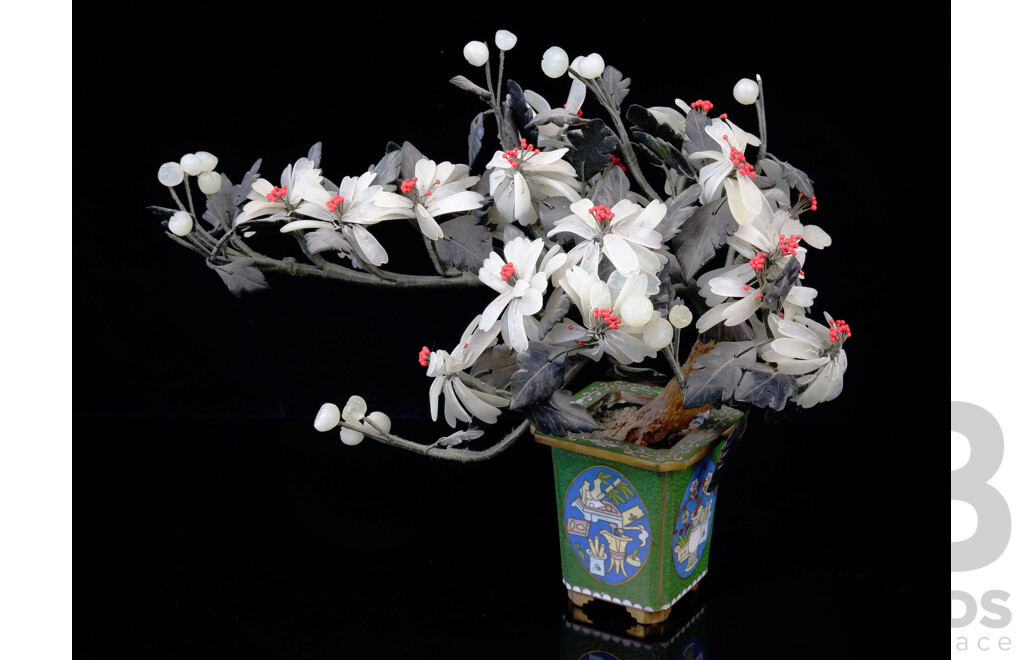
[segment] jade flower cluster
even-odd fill
[[[744,410],[811,407],[836,398],[842,390],[850,325],[815,309],[817,255],[832,244],[829,234],[806,217],[820,208],[810,176],[767,150],[761,77],[737,81],[732,100],[678,99],[661,106],[644,107],[626,102],[631,81],[596,52],[572,58],[558,45],[536,55],[543,75],[566,85],[553,104],[527,86],[502,80],[504,61],[517,47],[516,34],[499,29],[491,43],[473,40],[462,51],[471,70],[450,80],[483,106],[466,115],[470,137],[453,136],[451,152],[427,156],[410,143],[394,144],[369,169],[334,175],[322,171],[319,142],[275,176],[262,174],[260,160],[234,183],[216,169],[219,159],[203,151],[160,166],[157,179],[169,189],[177,208],[162,209],[170,237],[204,256],[209,266],[236,295],[268,288],[266,274],[315,276],[411,293],[430,287],[452,291],[451,310],[470,319],[456,345],[411,337],[409,349],[425,372],[424,403],[434,421],[441,415],[454,432],[425,447],[391,434],[391,419],[354,394],[343,408],[325,403],[313,424],[321,431],[340,427],[343,442],[357,445],[365,436],[414,450],[460,453],[482,435],[481,426],[502,425],[560,435],[592,430],[597,423],[571,399],[575,380],[586,367],[599,364],[624,378],[664,376],[676,380],[689,407],[730,405]],[[387,242],[422,245],[433,271],[426,273],[389,255],[379,226],[388,222]],[[296,255],[263,254],[270,233],[294,237]],[[492,295],[479,308],[459,291],[482,286]],[[475,69],[488,67],[483,81]],[[757,132],[740,125],[757,122]]]

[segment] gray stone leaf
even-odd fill
[[[618,167],[612,167],[604,176],[593,199],[595,205],[605,205],[611,207],[621,200],[625,199],[629,191],[630,184],[624,172]]]
[[[450,79],[450,83],[462,90],[467,91],[476,95],[482,100],[489,103],[493,94],[472,82],[462,75],[458,75]]]
[[[539,323],[538,337],[542,340],[555,324],[565,317],[569,310],[571,301],[567,294],[560,288],[556,288],[549,297],[544,310],[544,313]]]
[[[478,438],[484,436],[484,431],[480,429],[470,429],[457,431],[451,434],[438,439],[435,443],[436,446],[443,447],[454,447],[464,443]]]
[[[477,218],[471,215],[463,215],[439,224],[444,236],[433,243],[439,259],[443,262],[451,264],[460,270],[478,272],[492,249],[490,234],[486,227],[482,226]]]
[[[676,238],[679,244],[676,254],[683,272],[684,281],[689,281],[716,253],[719,247],[724,244],[728,236],[735,232],[738,226],[730,211],[725,199],[719,199],[700,207],[682,224],[679,234]]]
[[[233,295],[240,297],[243,292],[251,293],[266,290],[270,288],[266,281],[263,273],[254,266],[254,260],[250,258],[241,258],[225,264],[212,266]]]
[[[601,77],[610,93],[612,101],[617,109],[621,107],[622,102],[629,92],[629,86],[632,79],[624,77],[622,73],[614,67],[607,65]]]
[[[706,405],[718,405],[723,402],[731,401],[745,371],[753,367],[756,359],[755,342],[719,342],[707,353],[697,358],[692,371],[687,379],[683,397],[687,408],[691,408]]]
[[[471,122],[468,137],[468,158],[467,165],[472,166],[476,159],[482,147],[482,142],[485,134],[484,123],[484,115],[482,112],[477,114]]]
[[[782,170],[782,176],[791,188],[795,188],[806,197],[814,197],[813,182],[807,174],[785,162],[777,161]]]
[[[597,430],[599,425],[585,408],[575,400],[569,390],[558,390],[553,393],[549,400],[529,406],[525,413],[536,429],[542,433],[557,436],[563,436],[573,432],[584,432]]]
[[[527,350],[519,354],[516,362],[520,368],[512,376],[510,381],[511,391],[510,410],[514,410],[549,399],[555,391],[561,388],[564,382],[565,362],[566,351],[561,347],[531,341]]]
[[[732,402],[747,404],[761,408],[770,408],[776,411],[781,411],[786,405],[790,397],[796,396],[798,389],[796,381],[793,376],[780,373],[773,368],[762,363],[756,363],[751,367],[746,369],[735,389]]]
[[[502,344],[494,346],[484,352],[476,361],[471,370],[471,375],[489,385],[498,389],[505,389],[508,385],[513,374],[518,370],[517,355],[514,349],[507,345]]]

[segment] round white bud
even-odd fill
[[[544,74],[552,78],[558,78],[565,74],[569,63],[568,56],[565,50],[557,46],[549,47],[544,53],[541,64],[541,67]]]
[[[672,340],[674,332],[672,325],[663,318],[657,317],[651,319],[645,327],[643,334],[643,340],[646,345],[652,349],[659,350],[667,346]]]
[[[669,315],[669,322],[675,327],[681,329],[689,326],[693,319],[692,311],[684,304],[681,303],[671,308]]]
[[[581,55],[576,57],[568,67],[577,73],[580,73],[580,69],[585,58],[586,57]],[[577,77],[570,74],[571,77],[575,78]]]
[[[204,194],[211,195],[220,191],[221,187],[221,177],[220,173],[207,171],[200,174],[198,178],[198,184],[200,189]]]
[[[178,236],[185,236],[191,232],[193,227],[193,221],[191,215],[184,211],[178,211],[172,215],[168,222],[168,229],[174,234]]]
[[[733,95],[736,101],[744,105],[751,105],[757,100],[759,93],[759,88],[757,82],[748,78],[741,78],[735,85],[733,91]]]
[[[340,433],[340,438],[343,444],[350,446],[354,446],[360,444],[364,438],[364,433],[357,431],[342,426]]]
[[[382,431],[386,433],[390,432],[392,423],[389,417],[384,413],[379,411],[375,411],[366,416],[366,420],[376,425]],[[376,430],[371,426],[364,422],[364,426],[369,430]]]
[[[367,409],[367,405],[364,399],[358,395],[354,395],[349,398],[342,412],[342,418],[346,421],[352,423],[359,422],[365,416]]]
[[[605,63],[602,56],[597,53],[592,53],[581,61],[579,71],[580,75],[588,79],[594,79],[599,77],[603,74],[605,67]]]
[[[191,153],[183,155],[180,161],[181,166],[185,173],[191,176],[195,176],[203,171],[203,162],[201,158],[194,154]]]
[[[653,303],[646,297],[642,295],[633,295],[625,299],[621,305],[620,310],[621,317],[627,325],[637,327],[646,325],[651,319],[653,315]]]
[[[324,403],[319,410],[314,421],[314,427],[317,431],[324,432],[331,430],[337,426],[341,418],[341,412],[337,405],[333,403]]]
[[[487,45],[480,41],[470,41],[464,47],[463,54],[466,60],[473,66],[479,67],[484,65],[488,61],[489,55]]]
[[[159,167],[158,174],[158,179],[160,183],[168,187],[174,187],[182,182],[184,174],[181,165],[176,162],[166,162]]]
[[[517,44],[517,36],[513,33],[507,30],[498,30],[495,35],[495,44],[500,50],[505,51],[511,50]]]
[[[194,154],[200,158],[203,164],[203,171],[209,172],[214,170],[218,163],[218,158],[209,152],[203,151],[199,151]]]

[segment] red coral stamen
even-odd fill
[[[588,212],[598,221],[614,219],[615,215],[606,205],[598,205],[590,208]]]
[[[423,346],[419,353],[418,358],[419,364],[424,367],[428,366],[429,362],[430,351],[427,346]]]

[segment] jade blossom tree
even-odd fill
[[[736,103],[756,106],[760,135],[744,131],[706,99],[659,107],[623,106],[631,81],[596,53],[570,60],[559,46],[545,51],[540,68],[550,78],[570,77],[566,106],[554,109],[541,95],[503,77],[505,54],[517,44],[514,34],[503,30],[494,35],[498,58],[496,83],[489,45],[473,40],[463,50],[469,65],[484,68],[486,88],[461,75],[450,81],[485,105],[470,121],[466,163],[428,158],[410,144],[391,144],[375,166],[334,181],[321,171],[319,142],[272,180],[263,177],[259,160],[235,183],[216,171],[217,158],[203,151],[160,166],[158,180],[168,187],[178,209],[160,208],[170,238],[200,255],[235,295],[267,289],[266,273],[312,276],[389,289],[489,287],[496,295],[483,309],[469,311],[466,329],[451,350],[419,350],[432,418],[442,415],[452,432],[432,442],[413,442],[391,433],[391,419],[354,394],[343,407],[324,403],[313,424],[321,432],[341,427],[341,441],[354,446],[366,437],[423,454],[462,461],[494,457],[533,425],[541,433],[559,435],[595,430],[598,422],[572,399],[571,387],[586,364],[603,364],[621,378],[657,379],[659,366],[672,374],[659,397],[605,432],[620,441],[656,446],[708,417],[701,412],[725,404],[748,411],[814,406],[839,396],[847,363],[844,345],[851,335],[847,322],[811,312],[817,292],[807,274],[808,246],[821,251],[832,242],[826,231],[805,221],[805,213],[819,209],[810,177],[767,151],[761,78],[740,80],[733,89]],[[421,240],[435,271],[428,275],[396,272],[374,230],[379,223],[401,221]],[[301,256],[272,257],[257,251],[259,237],[273,231],[292,235]],[[498,144],[490,158],[480,158],[490,125]],[[193,185],[205,196],[205,210],[197,214]],[[603,110],[608,120],[584,114],[583,106]],[[491,425],[500,429],[490,441],[480,440]]]

